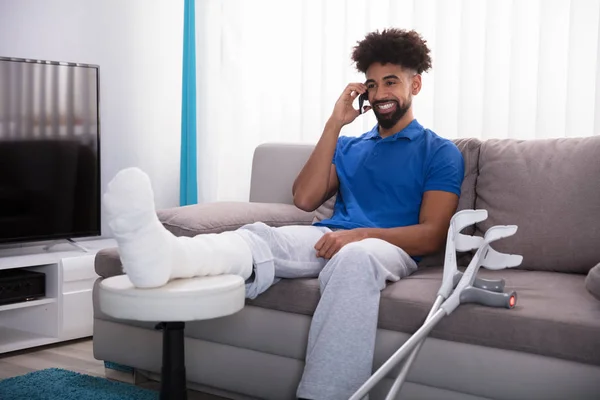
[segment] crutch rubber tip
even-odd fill
[[[515,307],[517,302],[517,296],[516,292],[513,291],[510,295],[508,303],[508,308],[511,309]]]

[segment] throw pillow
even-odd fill
[[[178,236],[192,236],[205,233],[218,233],[237,229],[244,225],[260,221],[270,226],[299,225],[310,225],[314,217],[314,213],[305,212],[289,204],[247,202],[222,202],[205,203],[159,210],[157,213],[160,221],[169,231]]]
[[[315,216],[313,222],[319,222],[325,219],[329,218],[333,215],[333,211],[337,195],[334,195],[315,210]]]
[[[599,300],[600,300],[600,264],[598,264],[589,271],[585,280],[585,285],[587,290]]]

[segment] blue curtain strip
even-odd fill
[[[180,182],[180,206],[198,203],[197,164],[196,89],[196,67],[195,34],[195,0],[185,0],[184,13],[183,56],[182,87],[181,141]]]

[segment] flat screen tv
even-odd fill
[[[100,168],[99,67],[95,65],[4,57],[0,57],[0,243],[54,240],[98,236],[100,232]]]

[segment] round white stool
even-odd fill
[[[142,289],[134,287],[126,274],[105,279],[99,285],[99,303],[101,311],[114,318],[139,321],[158,322],[156,329],[163,329],[163,342],[160,399],[180,400],[187,398],[184,344],[184,334],[185,322],[209,319],[231,315],[241,310],[245,303],[245,285],[242,277],[235,275],[224,275],[173,280],[166,285],[158,288]]]

